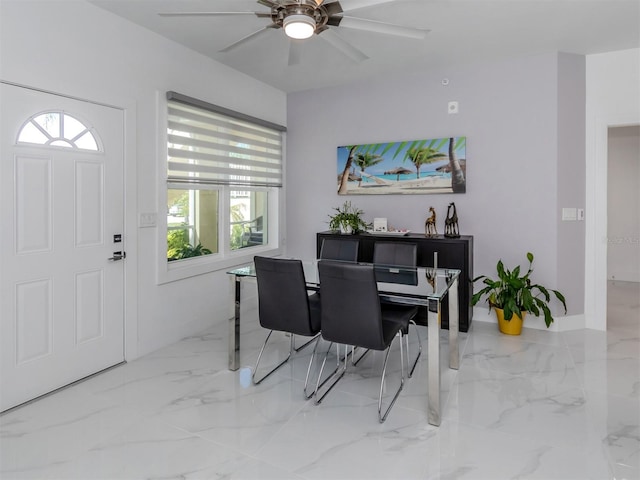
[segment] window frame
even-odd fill
[[[102,141],[95,128],[80,115],[59,109],[51,109],[38,112],[32,115],[26,120],[22,124],[18,130],[15,141],[15,145],[34,147],[41,147],[57,149],[68,151],[100,154],[104,154],[104,147]],[[84,127],[82,134],[69,138],[66,135],[54,137],[35,121],[40,117],[49,114],[54,114],[60,117],[60,125],[64,125],[64,121],[66,117],[74,120]],[[21,140],[20,139],[25,128],[32,123],[48,140],[44,142],[32,142]],[[88,133],[95,144],[95,148],[87,148],[79,146],[76,142]],[[53,144],[59,141],[65,141],[68,145]]]
[[[157,91],[158,155],[157,211],[162,213],[156,216],[157,241],[156,245],[157,267],[157,284],[162,284],[223,270],[240,265],[252,262],[254,255],[281,255],[283,251],[281,238],[285,231],[284,218],[284,201],[285,197],[284,182],[282,187],[223,185],[206,185],[207,189],[219,190],[218,210],[219,228],[219,252],[191,258],[168,262],[167,257],[167,238],[168,230],[166,210],[167,206],[167,193],[170,188],[190,189],[188,184],[169,183],[167,176],[168,102],[164,92]],[[230,216],[231,198],[230,194],[231,190],[252,191],[263,191],[267,193],[267,243],[230,251]],[[282,174],[284,180],[286,164],[286,130],[282,130]]]

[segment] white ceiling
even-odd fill
[[[299,64],[288,66],[289,42],[281,29],[272,29],[226,53],[218,52],[224,47],[270,24],[270,19],[253,15],[185,17],[161,17],[159,12],[246,11],[270,12],[268,8],[250,0],[88,0],[94,4],[286,92],[291,92],[347,83],[368,77],[440,68],[455,64],[496,60],[502,58],[556,51],[580,54],[589,54],[640,47],[640,0],[393,0],[339,0],[345,11],[357,4],[378,4],[350,11],[349,15],[362,18],[431,30],[424,41],[340,27],[332,28],[335,33],[370,57],[359,63],[350,59],[317,34],[301,43],[302,57]]]

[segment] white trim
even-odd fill
[[[123,110],[130,107],[131,105],[135,105],[135,101],[127,99],[124,102],[120,100],[99,101],[63,93],[56,91],[45,89],[22,83],[14,82],[8,80],[0,79],[0,83],[15,86],[49,94],[67,98],[83,102],[87,102],[96,105]]]
[[[607,192],[608,170],[608,128],[640,124],[640,118],[624,116],[608,118],[599,117],[595,118],[592,125],[587,125],[587,138],[593,138],[593,145],[587,145],[586,166],[586,211],[591,213],[585,216],[585,229],[586,233],[585,246],[585,327],[592,329],[606,331],[607,325],[607,245],[608,229],[607,220],[608,196]]]
[[[125,360],[130,361],[139,356],[138,332],[138,269],[137,262],[138,258],[137,251],[138,240],[137,217],[137,192],[138,188],[137,173],[137,115],[136,102],[128,99],[124,104],[124,163],[124,190],[125,194],[124,205],[125,210],[124,215],[125,222],[123,236],[125,240],[125,251],[128,257],[125,261],[125,340]]]
[[[546,326],[543,316],[537,317],[530,315],[525,316],[523,327],[540,330],[547,330],[553,332],[560,332],[585,329],[585,314],[579,314],[578,315],[560,316],[554,316],[554,321],[548,329]],[[482,322],[496,324],[498,323],[496,317],[488,308],[475,306],[474,309],[473,322]]]

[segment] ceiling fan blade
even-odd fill
[[[324,9],[325,9],[330,19],[333,15],[338,15],[343,13],[343,9],[338,1],[323,4]]]
[[[430,30],[403,26],[382,22],[347,16],[338,17],[333,17],[332,20],[337,19],[340,27],[369,31],[377,33],[385,34],[404,37],[418,39],[425,39]]]
[[[359,63],[369,58],[366,54],[349,43],[332,30],[328,29],[318,36],[323,39],[340,51],[352,60]]]
[[[244,43],[257,37],[265,32],[270,29],[277,28],[272,25],[269,25],[265,27],[252,33],[229,45],[218,51],[224,53],[229,51],[239,46]]]
[[[377,5],[387,3],[393,3],[393,0],[342,0],[342,8],[345,12],[358,9]]]
[[[258,3],[264,6],[271,8],[278,5],[278,3],[277,1],[269,0],[257,0],[257,4]]]
[[[301,62],[303,41],[300,40],[290,39],[289,44],[289,49],[288,66],[292,66],[297,65]]]
[[[258,15],[259,12],[247,12],[244,11],[240,12],[164,12],[158,13],[159,16],[166,17],[176,17],[199,16],[219,16],[242,15]]]

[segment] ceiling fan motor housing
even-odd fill
[[[322,4],[319,5],[315,0],[302,0],[299,2],[284,2],[271,5],[271,17],[274,24],[282,29],[286,18],[292,15],[303,15],[312,19],[315,24],[315,33],[318,34],[328,28],[326,24],[333,25],[339,24],[340,17],[331,18],[332,16],[344,12],[338,2],[331,2],[326,5]]]

